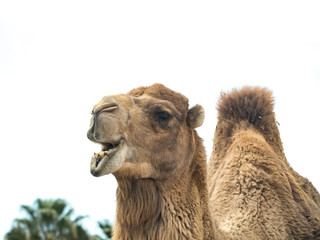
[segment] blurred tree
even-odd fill
[[[61,199],[53,200],[45,200],[37,199],[32,206],[23,205],[21,208],[26,214],[26,218],[20,219],[15,219],[11,230],[6,234],[5,239],[8,240],[90,240],[92,239],[85,229],[81,226],[81,220],[86,216],[79,216],[73,219],[70,218],[74,211],[71,207],[68,206],[66,201]]]
[[[99,221],[98,224],[99,227],[102,232],[103,232],[104,236],[102,237],[98,235],[94,235],[91,240],[110,240],[112,236],[112,226],[108,220],[102,220],[104,221]]]
[[[104,234],[106,238],[107,239],[111,239],[112,235],[112,226],[108,220],[102,220],[104,221],[99,221],[98,224],[100,228]]]

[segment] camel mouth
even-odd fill
[[[106,144],[102,144],[102,150],[98,153],[94,153],[94,157],[96,161],[95,163],[95,167],[98,167],[100,162],[101,162],[104,157],[110,157],[116,150],[120,143],[116,144],[108,143],[104,143]]]
[[[102,150],[98,153],[94,153],[95,163],[95,167],[97,168],[104,158],[109,158],[113,156],[117,150],[119,146],[123,141],[123,139],[119,142],[115,144],[109,143],[103,143],[102,146]]]
[[[103,168],[108,168],[107,164],[108,165],[113,164],[111,163],[113,158],[122,147],[124,144],[124,139],[121,139],[119,142],[115,143],[102,143],[102,150],[98,153],[94,153],[91,160],[91,172],[94,176],[98,176],[101,175],[101,170],[102,172]]]

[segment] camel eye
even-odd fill
[[[168,121],[171,117],[171,115],[169,113],[165,112],[161,111],[163,112],[158,112],[156,116],[156,120],[159,121]]]

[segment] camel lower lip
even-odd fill
[[[99,158],[95,157],[96,161],[96,165],[94,166],[98,167],[99,164],[102,159],[100,158],[102,157],[97,157]]]

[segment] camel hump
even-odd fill
[[[272,127],[269,125],[274,125],[275,121],[275,118],[273,110],[274,104],[274,99],[271,91],[265,88],[255,87],[250,87],[246,86],[239,90],[234,88],[230,93],[222,92],[217,106],[218,110],[218,119],[221,121],[226,121],[236,123],[238,123],[242,121],[246,121],[253,125],[259,129],[267,127]]]

